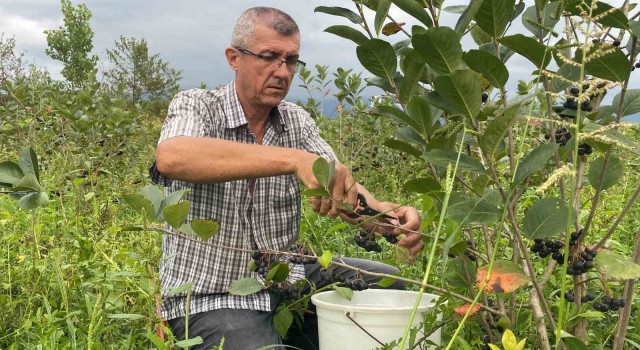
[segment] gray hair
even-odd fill
[[[231,46],[243,48],[247,48],[252,41],[256,24],[262,24],[274,30],[280,35],[288,37],[300,32],[296,23],[292,17],[286,13],[278,9],[269,7],[253,7],[242,13],[235,25],[231,41]]]

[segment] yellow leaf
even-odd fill
[[[517,342],[515,336],[511,330],[507,329],[504,333],[502,339],[502,344],[504,348],[504,350],[515,350],[516,348]]]
[[[526,342],[526,338],[525,338],[521,340],[516,346],[515,350],[522,350],[524,347]]]
[[[502,350],[499,347],[493,344],[488,344],[488,345],[491,349],[492,350]]]
[[[400,31],[402,26],[406,23],[402,22],[404,23],[398,23],[390,22],[383,26],[382,31],[383,34],[387,36],[392,35]]]

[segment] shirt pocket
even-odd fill
[[[270,193],[272,198],[271,203],[274,208],[284,208],[293,206],[299,204],[300,200],[300,187],[297,180],[294,175],[285,175],[283,176],[277,176],[272,178],[273,181],[271,185],[273,191]]]

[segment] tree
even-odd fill
[[[128,101],[133,104],[143,101],[152,101],[165,100],[180,88],[178,83],[181,78],[181,72],[170,67],[168,63],[161,59],[158,53],[150,56],[147,43],[144,38],[138,41],[134,38],[128,38],[121,36],[119,41],[115,41],[115,48],[106,51],[107,57],[114,67],[104,73],[105,80],[111,87],[119,89],[124,88],[124,93]]]
[[[15,40],[13,37],[4,39],[4,32],[0,36],[0,88],[1,90],[6,81],[13,81],[23,76],[24,76],[24,68],[22,64],[23,53],[16,54],[15,50]]]
[[[47,55],[64,63],[64,67],[61,73],[74,87],[78,87],[86,80],[89,74],[95,74],[94,71],[98,57],[95,55],[89,55],[93,47],[92,40],[94,33],[89,25],[89,20],[92,16],[91,11],[83,3],[74,8],[69,0],[61,0],[62,8],[62,12],[64,16],[64,26],[54,30],[44,30],[47,40],[48,47],[46,50]]]

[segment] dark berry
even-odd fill
[[[571,87],[570,92],[571,95],[576,96],[579,94],[579,89],[576,87]]]
[[[577,232],[572,232],[571,235],[571,239],[574,240],[578,240],[580,236],[581,235]]]
[[[635,64],[635,68],[640,68],[640,61],[636,63]]]
[[[593,38],[595,39],[592,39],[592,43],[596,44],[600,42],[601,41],[597,38]]]
[[[613,299],[608,295],[604,295],[601,299],[603,303],[607,304],[611,304],[611,303]]]
[[[573,293],[570,291],[566,291],[564,295],[565,299],[566,300],[570,302],[574,302],[575,300]]]
[[[482,102],[485,103],[487,102],[489,96],[486,92],[482,92],[481,99],[482,97]]]
[[[618,46],[621,44],[620,40],[614,40],[612,43],[612,45],[617,47]]]
[[[590,293],[587,293],[586,295],[587,301],[590,301],[588,302],[595,300],[595,298],[594,294]]]
[[[251,258],[256,261],[260,259],[262,256],[262,252],[259,250],[254,250],[251,255]]]
[[[594,265],[593,261],[585,261],[584,264],[583,268],[586,270],[592,269],[594,266]]]

